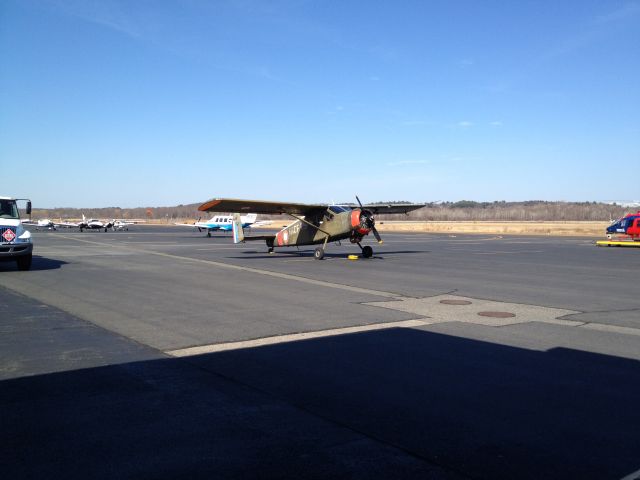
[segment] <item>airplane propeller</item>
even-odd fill
[[[364,209],[362,204],[358,196],[356,194],[356,199],[361,209],[361,224],[366,228],[371,230],[378,243],[382,244],[383,242],[380,235],[375,227],[375,220],[373,214],[369,211]]]

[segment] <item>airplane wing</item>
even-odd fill
[[[53,225],[57,226],[55,227],[60,227],[73,228],[77,227],[81,224],[80,223],[66,222],[53,222]]]
[[[250,224],[249,227],[254,227],[266,225],[269,225],[273,223],[273,221],[269,220],[264,220],[260,221],[257,221]]]
[[[197,209],[201,211],[214,212],[245,213],[249,212],[261,214],[289,214],[305,216],[326,210],[329,206],[320,204],[308,204],[250,200],[232,199],[216,199],[208,200]]]
[[[195,223],[188,223],[190,224],[182,223],[174,223],[174,225],[180,226],[184,226],[208,230],[218,230],[222,227],[215,225],[204,223],[197,222]]]
[[[416,210],[426,206],[426,204],[367,204],[363,205],[363,209],[369,210],[374,214],[406,214],[414,210]]]

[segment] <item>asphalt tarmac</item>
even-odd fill
[[[313,478],[640,479],[640,249],[597,249],[593,239],[481,235],[385,234],[372,259],[348,260],[359,248],[348,244],[330,245],[324,261],[313,260],[313,246],[267,253],[263,243],[232,244],[229,234],[206,235],[183,227],[134,226],[129,232],[36,231],[32,271],[19,273],[13,263],[0,263],[0,469],[4,478]]]

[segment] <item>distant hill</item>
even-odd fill
[[[629,206],[623,206],[615,203],[589,202],[563,202],[541,201],[508,202],[504,201],[484,202],[462,200],[455,202],[434,202],[407,215],[378,215],[381,220],[415,220],[452,221],[457,220],[482,221],[606,221],[619,218],[633,209]],[[169,207],[149,207],[127,208],[112,207],[102,208],[66,208],[40,209],[34,206],[32,218],[71,219],[80,219],[83,214],[88,218],[111,219],[142,219],[155,223],[171,223],[179,221],[191,221],[201,218],[209,218],[209,214],[197,211],[199,203]],[[377,203],[399,204],[408,202],[398,201]],[[259,218],[276,218],[279,216],[262,216]]]

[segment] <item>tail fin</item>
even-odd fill
[[[244,234],[242,226],[242,222],[241,217],[239,213],[234,213],[233,216],[232,226],[233,236],[233,240],[235,244],[239,243],[244,242]]]

